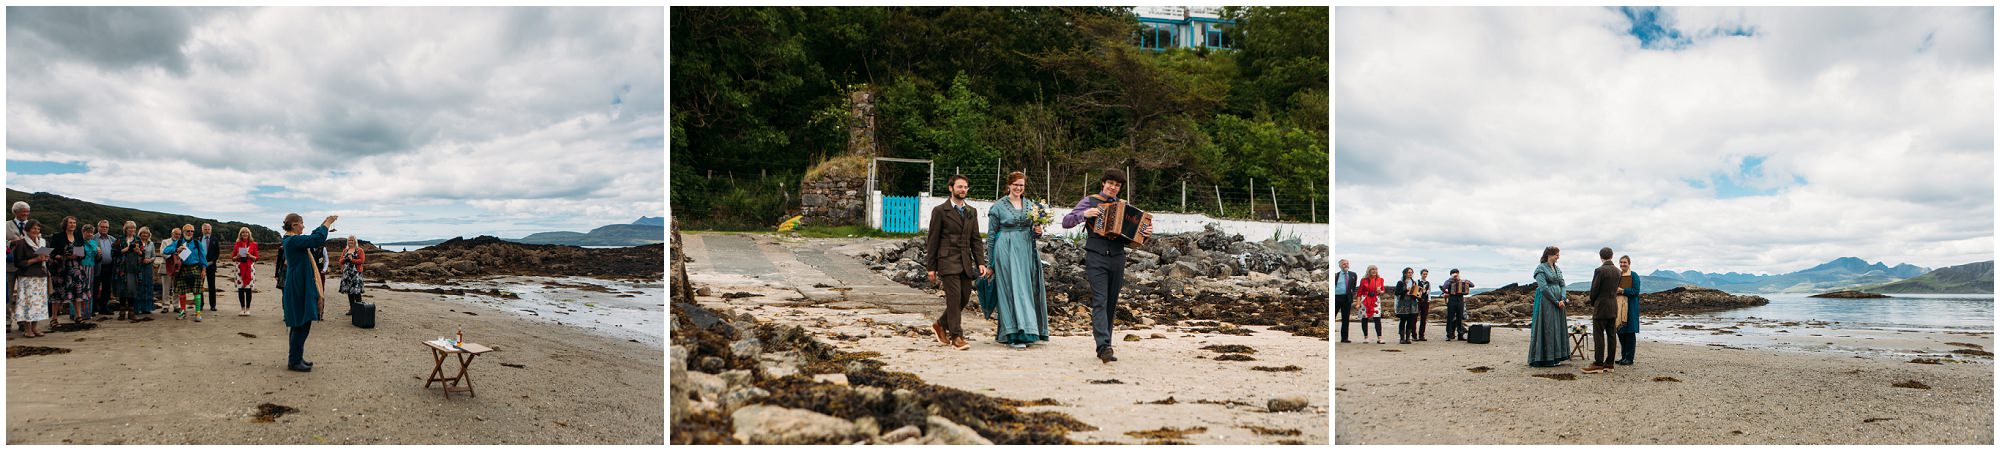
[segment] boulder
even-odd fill
[[[849,421],[807,410],[761,405],[744,406],[730,414],[734,429],[733,437],[746,444],[844,444],[868,437],[861,428]]]
[[[981,436],[971,428],[957,424],[943,417],[932,415],[927,417],[928,430],[924,440],[924,444],[963,445],[993,445],[991,441]]]
[[[1310,405],[1308,401],[1302,397],[1283,397],[1269,400],[1267,404],[1267,409],[1272,412],[1285,412],[1302,410]]]

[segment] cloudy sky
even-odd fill
[[[1361,269],[1373,263],[1388,273],[1409,266],[1433,268],[1434,277],[1455,266],[1486,287],[1528,280],[1542,247],[1559,245],[1572,281],[1596,265],[1595,250],[1606,245],[1633,257],[1640,272],[1658,269],[1774,273],[1797,271],[1842,256],[1936,268],[1994,258],[1994,135],[1993,12],[1992,8],[1340,8],[1336,10],[1335,127],[1335,253]]]
[[[341,232],[383,241],[491,234],[510,238],[552,229],[577,231],[664,214],[663,10],[659,8],[153,8],[7,7],[6,186],[20,191],[44,191],[100,203],[277,226],[286,212],[300,212],[312,222],[327,214],[342,214]]]

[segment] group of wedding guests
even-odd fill
[[[995,340],[1018,350],[1049,339],[1044,268],[1035,243],[1053,220],[1047,207],[1025,199],[1026,175],[1015,171],[1006,178],[1007,195],[996,201],[986,215],[992,231],[981,241],[976,211],[965,200],[969,182],[964,176],[954,175],[946,182],[952,198],[932,210],[925,247],[927,275],[943,289],[947,308],[931,328],[941,344],[961,350],[970,349],[961,322],[961,312],[974,289],[978,289],[981,312],[998,323]],[[1117,360],[1112,348],[1112,321],[1123,282],[1126,250],[1132,241],[1085,232],[1085,276],[1091,288],[1091,322],[1097,357],[1106,364]],[[1061,220],[1062,228],[1095,227],[1103,205],[1120,201],[1117,196],[1127,180],[1121,170],[1109,169],[1100,178],[1100,191],[1082,198]],[[1147,224],[1141,234],[1151,234],[1151,224]]]
[[[215,234],[211,224],[201,224],[199,234],[192,223],[169,229],[164,238],[130,220],[114,231],[108,218],[89,225],[67,215],[52,227],[28,218],[32,208],[25,202],[14,202],[6,228],[8,318],[24,338],[40,337],[63,321],[74,323],[110,320],[146,321],[163,308],[181,319],[203,322],[203,311],[219,311],[217,276],[219,261],[234,261],[237,278],[234,284],[240,316],[250,316],[255,264],[262,255],[249,227],[238,228],[232,243]],[[361,268],[366,256],[352,235],[340,260],[343,278],[338,291],[349,295],[350,307],[361,301]],[[303,254],[316,263],[298,266],[323,275],[327,263],[323,246]],[[285,288],[285,258],[279,258],[278,287]]]
[[[1402,268],[1400,279],[1393,285],[1388,285],[1375,265],[1368,266],[1364,275],[1358,277],[1350,268],[1349,260],[1341,259],[1338,270],[1332,277],[1336,308],[1340,317],[1340,343],[1349,343],[1349,317],[1358,314],[1363,344],[1369,340],[1368,325],[1374,325],[1376,344],[1384,344],[1386,334],[1381,321],[1383,300],[1392,295],[1399,328],[1399,344],[1427,341],[1427,326],[1432,308],[1430,269]],[[1466,331],[1465,298],[1476,285],[1461,277],[1459,269],[1451,269],[1449,278],[1437,286],[1445,299],[1445,341],[1464,340]]]
[[[1375,325],[1375,343],[1384,345],[1386,333],[1381,322],[1384,301],[1393,298],[1393,311],[1398,319],[1400,345],[1426,341],[1424,332],[1429,319],[1432,286],[1427,268],[1413,273],[1413,268],[1403,268],[1400,279],[1391,286],[1379,273],[1377,266],[1367,266],[1365,274],[1357,276],[1343,258],[1332,280],[1336,308],[1340,314],[1340,343],[1349,343],[1349,315],[1358,316],[1364,344],[1369,340],[1368,325]],[[1612,371],[1617,365],[1633,365],[1639,324],[1641,280],[1631,269],[1630,255],[1612,261],[1613,251],[1608,246],[1598,252],[1602,264],[1594,270],[1587,301],[1591,308],[1591,333],[1594,350],[1592,363],[1583,369],[1586,374]],[[1577,306],[1568,300],[1564,278],[1558,265],[1560,250],[1554,246],[1546,247],[1533,276],[1535,283],[1530,331],[1529,365],[1537,367],[1554,367],[1568,361],[1573,355],[1569,341],[1566,308]],[[1452,268],[1450,278],[1437,287],[1446,300],[1446,341],[1465,338],[1466,297],[1475,285]]]

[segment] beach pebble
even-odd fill
[[[1267,404],[1267,409],[1272,412],[1285,412],[1302,410],[1309,406],[1309,402],[1304,397],[1284,397],[1271,399]]]
[[[760,341],[754,337],[747,337],[730,344],[731,354],[740,358],[755,358],[762,350],[762,346]]]
[[[993,445],[991,441],[981,436],[975,431],[968,427],[960,425],[940,416],[932,415],[927,418],[929,429],[923,443],[930,444],[959,445]]]
[[[743,387],[732,391],[721,397],[720,403],[725,410],[735,410],[750,402],[771,395],[768,391],[761,388],[753,387]]]
[[[747,370],[729,370],[718,374],[727,384],[728,387],[740,387],[750,385],[753,381],[753,376],[751,371]]]
[[[744,406],[730,414],[734,429],[733,437],[745,444],[805,444],[846,443],[866,437],[861,428],[849,421],[807,410],[761,405]]]
[[[728,387],[727,382],[719,376],[696,371],[698,372],[686,372],[685,377],[685,384],[688,388],[699,400],[718,400]]]
[[[831,383],[837,385],[848,385],[849,383],[846,375],[839,373],[831,373],[827,374],[817,374],[812,377],[816,382],[827,383]]]

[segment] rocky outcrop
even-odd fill
[[[1860,291],[1847,290],[1845,291],[1840,291],[1825,293],[1809,296],[1813,298],[1828,298],[1851,299],[1889,298],[1892,296],[1875,293],[1872,293]]]
[[[671,300],[675,302],[694,303],[694,292],[687,275],[686,268],[686,263],[689,259],[682,250],[682,239],[678,227],[678,220],[673,220],[670,225],[671,233],[671,251],[670,255],[672,259],[670,264],[671,278],[670,282]]]
[[[1702,313],[1764,305],[1770,302],[1761,296],[1735,295],[1715,289],[1681,287],[1640,296],[1641,316],[1659,316]],[[1524,322],[1531,318],[1533,306],[1533,284],[1510,284],[1499,289],[1466,297],[1468,321],[1493,323]],[[1580,291],[1569,291],[1566,298],[1577,307],[1570,307],[1567,312],[1572,315],[1588,315],[1587,293]],[[1432,317],[1441,317],[1445,312],[1443,299],[1434,297],[1431,311]],[[1391,311],[1394,302],[1393,299],[1384,301],[1383,311]]]
[[[662,278],[660,261],[665,247],[661,244],[620,248],[594,249],[569,246],[520,244],[489,236],[481,236],[473,239],[456,238],[433,246],[407,252],[388,252],[370,255],[367,264],[368,275],[386,280],[434,283],[456,279],[503,275],[556,276],[584,276],[611,279],[657,281]]]
[[[1329,312],[1327,246],[1303,246],[1294,241],[1247,242],[1239,235],[1228,235],[1212,224],[1202,232],[1155,235],[1146,245],[1128,251],[1125,279],[1114,321],[1145,324],[1191,321],[1220,321],[1233,324],[1272,326],[1297,334],[1325,338]],[[1052,328],[1073,332],[1088,332],[1090,286],[1084,278],[1084,251],[1079,241],[1050,237],[1036,241],[1044,266]],[[927,291],[939,288],[925,276],[923,237],[885,244],[864,257],[871,268],[900,283]]]
[[[673,323],[669,365],[672,444],[1069,444],[1068,431],[1095,429],[1059,412],[1024,412],[1018,408],[1034,404],[928,384],[913,374],[887,371],[872,355],[840,352],[798,326],[775,326],[732,311],[717,312],[691,304],[675,302],[670,309]]]

